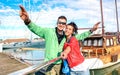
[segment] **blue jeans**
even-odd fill
[[[85,70],[87,71],[70,71],[70,75],[90,75],[89,70]]]

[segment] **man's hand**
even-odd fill
[[[21,9],[19,13],[20,17],[23,21],[28,20],[29,20],[29,18],[28,14],[25,9],[22,5],[19,5],[20,9]]]
[[[93,27],[91,30],[91,32],[92,32],[97,30],[99,25],[101,22],[97,22]]]

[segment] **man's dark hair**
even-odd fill
[[[67,18],[64,16],[60,16],[59,15],[58,20],[61,19],[65,19],[67,22]]]
[[[79,33],[77,32],[78,28],[76,24],[73,22],[69,22],[71,23],[66,24],[71,26],[75,29],[73,29],[74,33],[75,34]]]

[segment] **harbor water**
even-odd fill
[[[44,48],[43,50],[39,49],[41,50],[26,50],[22,51],[24,50],[14,49],[8,49],[4,50],[4,52],[5,53],[12,56],[17,59],[19,59],[23,61],[27,62],[33,65],[34,64],[35,64],[43,62],[44,58]]]

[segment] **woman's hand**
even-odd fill
[[[63,59],[67,59],[67,53],[66,52],[62,52],[61,55],[62,60]]]
[[[97,22],[93,27],[91,30],[91,32],[92,32],[97,30],[99,25],[101,22]]]

